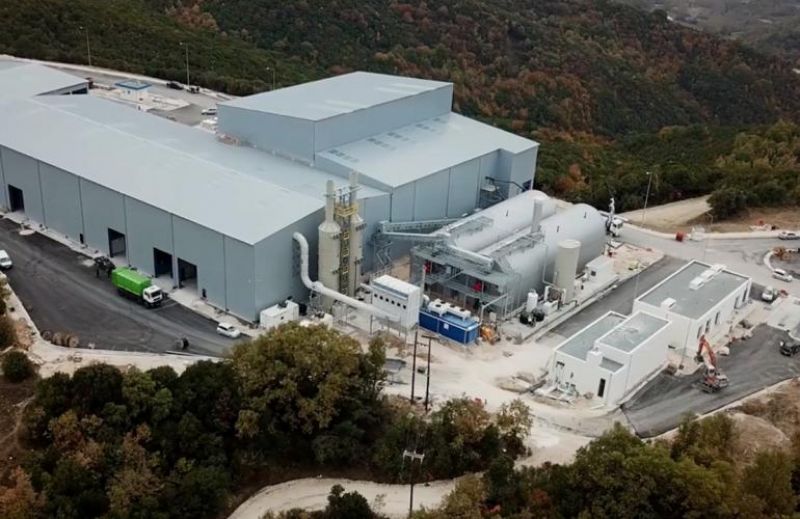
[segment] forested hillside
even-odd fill
[[[74,61],[85,61],[82,25],[91,29],[96,63],[180,79],[183,53],[180,41],[190,41],[192,67],[205,84],[240,93],[268,87],[274,70],[279,86],[355,69],[428,77],[456,83],[456,110],[542,142],[539,185],[566,198],[605,205],[610,194],[617,197],[619,210],[630,209],[642,203],[647,169],[659,176],[650,201],[661,202],[717,190],[733,168],[757,182],[764,168],[722,165],[718,159],[733,154],[737,133],[762,133],[779,121],[800,123],[800,77],[785,60],[759,53],[743,45],[671,23],[663,12],[650,13],[605,0],[448,0],[403,2],[378,0],[74,0],[21,0],[0,5],[0,18],[12,20],[0,37],[0,51]],[[784,203],[796,203],[797,181],[770,166],[770,173],[786,179]],[[675,155],[661,152],[663,138]]]

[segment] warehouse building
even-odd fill
[[[0,60],[0,100],[19,99],[42,95],[61,95],[84,94],[88,93],[89,88],[87,80],[47,67],[36,64],[7,60]]]
[[[634,303],[634,311],[644,311],[668,320],[672,323],[669,336],[669,345],[683,356],[693,356],[698,348],[700,337],[704,335],[712,342],[721,336],[728,333],[736,323],[736,312],[749,302],[751,286],[750,278],[726,269],[724,265],[712,265],[693,260],[641,296]]]
[[[397,77],[358,73],[232,101],[219,107],[219,136],[90,96],[39,95],[47,93],[78,93],[85,81],[67,85],[59,81],[33,81],[43,67],[25,66],[5,78],[0,68],[0,173],[3,208],[176,286],[191,288],[210,303],[252,322],[261,310],[292,297],[302,301],[308,294],[297,273],[292,234],[301,231],[316,249],[317,226],[323,219],[326,183],[332,179],[339,188],[346,185],[349,171],[361,172],[358,206],[369,236],[382,220],[412,221],[468,212],[478,206],[482,188],[490,182],[506,182],[529,186],[534,176],[537,144],[451,113],[452,85]],[[402,175],[393,163],[405,157],[410,161]],[[29,86],[9,87],[9,76]],[[369,271],[369,254],[365,254],[365,270]]]
[[[666,365],[670,322],[644,312],[637,312],[628,317],[613,312],[609,312],[560,344],[555,351],[550,376],[552,388],[569,395],[583,395],[590,394],[610,406],[617,406],[623,399]]]

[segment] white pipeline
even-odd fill
[[[318,281],[311,281],[309,273],[309,246],[305,237],[300,232],[294,232],[293,237],[300,247],[301,261],[300,273],[303,284],[309,289],[323,296],[343,303],[349,306],[363,311],[380,318],[392,321],[399,321],[401,317],[390,314],[372,305],[340,293],[327,287]]]

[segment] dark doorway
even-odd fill
[[[179,287],[183,287],[185,284],[196,285],[197,275],[197,266],[178,257],[178,271]]]
[[[154,273],[155,277],[159,277],[165,275],[173,276],[172,255],[156,248],[153,249],[154,255]]]
[[[17,211],[24,212],[25,208],[24,201],[24,195],[22,190],[12,185],[8,185],[10,208],[11,212],[15,212]]]
[[[109,257],[122,256],[126,256],[126,239],[124,234],[110,228],[108,228],[109,250]]]
[[[604,395],[606,383],[606,380],[603,378],[601,378],[599,384],[598,392],[597,396],[601,399]]]

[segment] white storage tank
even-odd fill
[[[554,285],[563,290],[563,297],[562,302],[566,303],[573,300],[575,295],[575,280],[579,262],[581,245],[579,241],[573,239],[569,239],[559,242],[555,263],[553,278]]]
[[[528,293],[526,301],[525,313],[529,314],[535,310],[538,304],[539,298],[538,294],[535,290],[533,290]]]
[[[334,219],[335,188],[332,180],[328,180],[326,186],[326,196],[325,219],[318,229],[318,279],[324,286],[340,292],[338,271],[340,263],[340,240],[341,230],[339,225]],[[323,298],[322,303],[324,309],[329,310],[332,304],[330,298]]]

